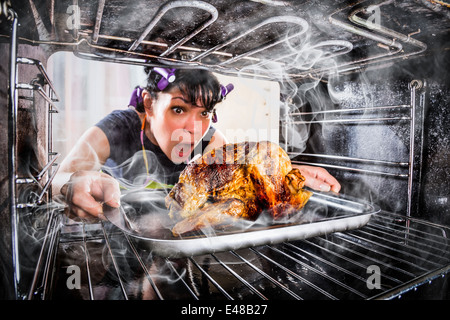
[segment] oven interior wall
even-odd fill
[[[423,218],[448,225],[450,221],[449,199],[450,195],[450,125],[450,113],[448,107],[450,103],[449,77],[446,71],[450,66],[449,51],[441,51],[431,55],[391,65],[387,68],[366,71],[319,83],[317,87],[305,95],[308,101],[302,108],[313,109],[367,108],[379,106],[409,105],[411,101],[409,85],[413,79],[423,81],[422,96],[416,98],[416,125],[414,143],[414,165],[411,216]],[[335,155],[395,162],[408,162],[410,125],[408,120],[393,120],[395,121],[315,123],[310,125],[309,137],[304,153]],[[408,178],[402,177],[328,168],[328,170],[342,183],[342,193],[364,198],[379,204],[384,210],[405,214],[407,208],[408,188]],[[407,168],[400,169],[387,165],[369,165],[366,169],[391,173],[407,173]],[[381,111],[375,116],[382,118],[397,116],[390,109],[388,113]],[[334,160],[333,164],[359,168],[354,163]],[[357,113],[356,117],[363,118],[372,116],[369,111]],[[329,120],[337,117],[317,115],[319,120]],[[293,159],[306,159],[308,157],[300,156]],[[321,163],[330,164],[324,159]]]

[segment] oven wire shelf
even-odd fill
[[[295,299],[396,299],[439,278],[445,278],[450,270],[450,243],[448,227],[383,211],[373,216],[367,225],[359,229],[334,233],[302,240],[202,255],[179,259],[170,259],[153,255],[149,249],[141,248],[135,240],[108,222],[95,225],[71,224],[63,226],[58,247],[51,299],[62,297],[66,299],[217,299],[241,300],[252,299],[272,300]],[[67,269],[71,265],[78,265],[83,273],[80,290],[69,290],[66,285]],[[379,282],[370,282],[371,270],[379,270]]]

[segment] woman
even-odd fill
[[[57,177],[54,182],[54,196],[60,192],[70,204],[71,213],[83,219],[94,217],[104,219],[102,205],[104,203],[112,207],[119,207],[120,187],[119,182],[145,185],[149,179],[166,184],[173,184],[177,182],[179,174],[189,160],[198,154],[203,154],[226,143],[226,139],[222,133],[210,125],[215,114],[214,108],[226,94],[215,76],[209,71],[197,69],[182,70],[154,68],[149,72],[147,87],[139,93],[135,102],[136,109],[114,111],[93,127],[87,130],[63,162]],[[340,185],[327,171],[321,168],[305,166],[298,166],[306,180],[306,185],[314,189],[339,192]],[[111,173],[100,172],[101,168]]]

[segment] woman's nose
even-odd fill
[[[189,133],[193,134],[197,134],[202,132],[203,130],[203,121],[194,115],[192,115],[187,118],[185,122],[184,129],[188,131]]]

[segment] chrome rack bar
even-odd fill
[[[128,300],[128,296],[125,289],[120,273],[118,265],[113,253],[105,227],[103,221],[100,221],[105,241],[106,244],[112,260],[115,271],[117,275],[120,287],[122,291],[123,297],[124,295],[125,300]]]
[[[60,165],[57,165],[55,170],[48,179],[34,203],[20,203],[15,206],[18,208],[34,208],[41,204],[42,204],[45,193],[49,192],[50,195],[50,190],[49,188],[53,180],[56,175]],[[43,175],[51,166],[60,154],[56,154],[58,155],[48,163],[35,178],[16,178],[16,184],[26,184],[37,183],[41,179]]]
[[[50,186],[57,171],[57,169],[53,174],[51,169],[55,161],[60,155],[59,153],[55,153],[51,150],[52,148],[52,113],[59,113],[58,108],[55,106],[54,101],[58,101],[58,98],[53,98],[53,95],[56,95],[47,74],[46,74],[40,61],[32,59],[24,58],[19,58],[17,59],[23,63],[38,65],[47,82],[51,87],[49,91],[49,95],[48,96],[40,84],[31,84],[19,83],[16,85],[16,89],[22,89],[36,91],[49,103],[49,111],[48,130],[49,134],[48,141],[48,162],[37,176],[35,179],[27,178],[16,178],[17,183],[35,183],[36,181],[40,181],[45,172],[48,172],[49,176],[49,179],[45,185],[37,201],[38,204],[42,202],[43,197],[47,190]],[[51,198],[51,188],[49,191],[49,195]]]
[[[17,74],[18,70],[17,65],[17,39],[18,17],[16,12],[10,8],[8,8],[8,17],[12,17],[11,29],[10,48],[9,71],[9,83],[8,116],[8,169],[9,175],[8,179],[9,203],[11,230],[11,244],[12,258],[13,282],[15,297],[18,298],[18,288],[20,276],[19,251],[18,242],[18,218],[16,204],[16,146],[16,124],[18,104],[17,87]]]
[[[54,108],[53,104],[49,104],[48,114],[47,117],[48,121],[47,125],[48,129],[47,136],[47,148],[48,156],[47,158],[50,163],[55,157],[59,157],[59,154],[53,151],[53,114],[59,112],[58,109]],[[50,166],[48,170],[48,176],[50,176],[52,181],[54,177],[52,166]],[[50,199],[51,199],[53,194],[52,192],[52,188],[50,188],[48,192],[49,198]],[[51,99],[53,99],[53,91],[49,89],[49,94]],[[60,166],[58,166],[55,171],[56,172],[58,171],[59,167]]]
[[[348,235],[344,236],[345,235],[340,233],[331,235],[342,239],[345,241],[351,241],[345,236],[349,237],[348,236],[354,239],[361,240],[368,243],[373,244],[380,247],[384,249],[389,249],[395,251],[399,253],[404,253],[404,252],[397,249],[394,249],[389,246],[385,245],[382,244],[372,240],[364,238],[365,237],[354,235],[349,233]],[[370,248],[371,251],[377,254],[388,258],[392,261],[397,261],[405,264],[419,269],[422,271],[426,271],[426,269],[415,264],[411,262],[401,258],[395,255],[389,254],[373,248]],[[361,247],[365,246],[360,242],[361,241],[356,242],[352,240],[352,244]]]
[[[337,298],[328,292],[324,290],[308,280],[300,276],[296,273],[289,269],[285,267],[273,259],[254,249],[250,247],[250,250],[254,252],[261,257],[280,268],[285,272],[294,278],[301,282],[306,284],[315,290],[319,292],[328,298],[333,300],[337,300]],[[284,255],[305,267],[307,267],[305,264],[275,248],[269,246],[269,248],[275,251]],[[329,276],[326,278],[336,281],[336,280]],[[310,268],[307,269],[311,270],[314,272],[315,271]],[[320,274],[321,276],[325,276],[324,274]]]
[[[194,57],[191,61],[195,61],[203,58],[209,55],[214,52],[219,50],[240,39],[254,31],[268,24],[274,23],[285,22],[297,24],[301,26],[303,30],[293,36],[297,36],[306,32],[309,28],[309,24],[303,19],[298,17],[290,16],[275,16],[277,17],[272,17],[265,20],[252,27],[248,30],[238,35],[233,37],[226,41]],[[249,53],[245,53],[236,57],[230,59],[224,62],[225,63],[234,62],[235,60],[243,58],[267,48],[276,44],[286,41],[286,39],[281,40],[276,43],[272,44],[257,51]]]
[[[359,275],[355,273],[344,268],[337,264],[327,260],[319,256],[314,254],[311,252],[300,247],[296,246],[291,243],[283,243],[283,247],[284,246],[293,254],[298,255],[298,253],[293,251],[298,251],[305,255],[307,255],[312,258],[325,264],[330,266],[335,269],[340,271],[354,278],[359,280],[364,283],[365,283],[367,279],[362,277]]]
[[[32,65],[35,65],[43,76],[45,78],[46,84],[48,84],[56,98],[52,100],[56,102],[60,100],[50,79],[43,65],[39,60],[28,58],[22,57],[18,57],[17,59],[17,63]]]
[[[322,72],[329,71],[340,73],[352,71],[359,69],[372,63],[384,62],[397,59],[404,58],[424,52],[427,48],[425,44],[410,37],[380,26],[374,23],[369,22],[356,16],[357,13],[366,9],[359,9],[355,11],[348,16],[349,20],[356,24],[361,25],[373,31],[377,31],[392,38],[387,38],[361,28],[359,28],[352,24],[338,20],[334,16],[338,13],[346,9],[347,8],[342,8],[331,14],[328,18],[330,23],[347,31],[364,37],[394,49],[393,51],[387,49],[386,53],[380,54],[354,61],[339,64],[338,66],[331,68],[319,68],[311,70],[298,74],[299,77],[307,77],[313,74],[317,74]],[[419,48],[418,50],[412,52],[404,53],[403,46],[397,41],[397,39],[413,45]]]
[[[268,300],[268,298],[266,297],[253,286],[247,281],[238,274],[219,259],[216,255],[212,254],[211,254],[214,259],[224,268],[230,273],[237,279],[242,283],[260,298],[264,300]]]
[[[36,91],[50,104],[52,108],[50,112],[54,113],[58,113],[59,112],[58,109],[54,103],[54,100],[53,100],[48,96],[40,85],[35,85],[22,83],[18,83],[20,84],[17,84],[17,89],[22,89]]]
[[[57,165],[56,169],[49,178],[43,188],[37,200],[37,203],[40,204],[41,204],[44,196],[48,189],[50,191],[49,187],[50,187],[53,180],[56,175],[59,168],[59,165]]]
[[[139,263],[142,269],[143,269],[148,280],[153,289],[160,300],[164,300],[164,299],[152,278],[148,269],[145,265],[138,252],[136,248],[127,234],[123,233],[128,243]]]
[[[36,91],[49,103],[48,124],[48,159],[49,163],[53,163],[55,161],[51,157],[59,154],[52,152],[52,134],[53,130],[52,125],[52,113],[59,113],[58,109],[54,103],[54,101],[59,101],[59,98],[53,98],[53,95],[57,95],[45,71],[45,70],[40,61],[32,59],[26,58],[18,58],[19,62],[37,65],[50,87],[48,96],[40,84],[30,84],[20,83],[16,85],[17,89],[24,89],[29,90]],[[54,174],[52,173],[51,166],[47,168],[49,176],[51,174],[53,181]],[[48,182],[44,188],[45,191],[49,186]],[[51,188],[48,195],[51,197]],[[43,197],[39,197],[39,201],[41,201]],[[21,180],[25,182],[28,180]]]
[[[439,225],[426,221],[420,221],[420,223],[425,224],[433,228],[439,229],[442,235],[438,235],[427,232],[414,228],[410,226],[408,228],[402,225],[402,229],[405,229],[405,233],[410,231],[415,232],[419,234],[423,234],[422,238],[426,238],[427,240],[436,242],[440,244],[444,242],[450,243],[450,240],[447,235],[448,230],[443,230],[443,226]],[[376,215],[373,219],[382,220],[383,226],[388,225],[393,225],[391,221],[392,218],[384,217],[385,216]],[[388,213],[395,218],[404,218],[406,217],[393,213]],[[417,220],[411,217],[405,219],[412,222],[416,224]],[[429,238],[436,238],[436,240],[432,240]],[[398,227],[400,225],[394,224],[394,225]]]
[[[257,267],[249,261],[234,251],[230,251],[231,253],[244,262],[253,269],[278,287],[285,291],[287,293],[294,298],[298,300],[303,300],[302,297],[301,297],[281,283],[272,277],[262,270]]]
[[[228,300],[234,300],[232,296],[228,294],[228,292],[219,285],[208,273],[191,257],[188,259],[200,270],[202,274],[206,276],[209,281],[223,294]]]
[[[411,250],[415,250],[421,253],[422,256],[433,256],[438,259],[443,259],[450,263],[450,261],[447,257],[439,256],[438,255],[429,251],[430,250],[438,250],[444,254],[446,251],[436,246],[440,243],[428,244],[424,243],[431,240],[422,237],[421,241],[418,241],[410,239],[408,240],[408,244],[405,243],[403,244],[405,248],[410,248]],[[388,240],[388,237],[391,237],[395,239],[403,240],[403,238],[395,234],[393,229],[384,226],[374,225],[369,225],[364,229],[370,230],[372,237],[381,238],[375,234],[380,234],[386,237],[381,239],[388,242],[392,242],[394,245],[400,243],[394,241]],[[419,248],[419,246],[426,247],[426,250]],[[417,259],[421,259],[420,255]],[[410,245],[414,244],[415,246]]]
[[[90,270],[90,259],[89,252],[87,248],[87,240],[85,223],[83,220],[82,224],[82,228],[83,246],[85,255],[85,259],[87,275],[88,282],[89,294],[90,300],[95,300],[94,296]]]
[[[371,118],[349,119],[339,119],[321,120],[299,121],[287,121],[288,124],[306,124],[327,123],[367,123],[374,122],[395,121],[393,120],[399,121],[403,121],[407,120],[409,121],[412,119],[409,117],[381,117],[377,118]]]
[[[47,276],[44,279],[44,285],[40,286],[45,288],[48,279],[48,275],[50,271],[49,267],[48,267],[50,259],[56,243],[55,239],[59,233],[59,229],[55,230],[60,220],[60,215],[56,212],[60,211],[57,209],[53,209],[50,214],[43,242],[36,265],[33,277],[28,294],[27,299],[30,300],[40,291],[36,289],[38,279],[42,265],[44,261],[44,252],[48,252],[47,253],[45,268]],[[51,248],[48,251],[47,248]]]
[[[401,121],[405,120],[409,121],[410,126],[409,147],[409,158],[408,163],[402,162],[394,162],[370,160],[356,158],[333,156],[321,155],[305,154],[305,156],[316,157],[339,160],[354,161],[386,165],[391,165],[408,166],[408,174],[393,174],[384,172],[354,168],[350,167],[327,164],[320,164],[325,167],[337,169],[393,176],[408,178],[407,195],[407,210],[406,215],[410,218],[412,210],[412,206],[414,175],[415,144],[416,134],[416,109],[417,105],[416,98],[416,90],[422,88],[423,84],[422,81],[414,80],[409,84],[410,94],[410,105],[381,106],[366,108],[358,108],[314,111],[310,112],[297,112],[288,114],[284,120],[284,124],[300,124],[329,123],[368,123],[378,121],[391,121],[396,120]],[[293,121],[288,116],[296,116],[335,113],[344,113],[358,111],[371,111],[391,109],[403,109],[405,108],[409,109],[409,116],[385,117],[350,119],[311,120]],[[300,161],[292,161],[296,164],[320,165],[315,163]],[[287,154],[296,155],[301,155],[301,153],[290,152]],[[420,180],[420,171],[419,178]]]
[[[358,13],[365,11],[369,8],[360,8],[353,11],[349,16],[349,20],[356,24],[360,25],[367,28],[378,32],[391,37],[394,39],[398,39],[406,43],[411,44],[421,49],[415,54],[423,53],[427,49],[427,45],[422,42],[405,35],[395,31],[382,26],[378,23],[373,23],[363,19],[357,16]],[[381,3],[380,6],[385,4]]]
[[[339,109],[327,110],[323,110],[308,112],[299,112],[289,113],[288,115],[292,116],[307,115],[323,114],[330,113],[341,113],[367,111],[372,111],[389,109],[404,108],[411,108],[411,106],[409,105],[394,105],[390,106],[378,106],[374,107],[354,108],[349,108],[345,109],[343,108]]]
[[[410,128],[409,161],[409,167],[408,190],[407,215],[410,218],[412,209],[413,185],[414,164],[415,152],[415,133],[416,111],[416,89],[422,88],[422,82],[414,80],[409,84],[410,90],[411,108],[410,119],[411,117]]]
[[[402,166],[406,167],[410,164],[406,162],[396,162],[381,160],[370,159],[360,158],[341,156],[334,155],[318,154],[303,153],[297,152],[287,152],[289,156],[290,155],[296,156],[299,155],[310,157],[316,157],[337,160],[352,161],[357,162],[370,163],[384,165]]]
[[[215,7],[205,2],[193,0],[194,1],[178,0],[179,1],[174,1],[162,6],[157,13],[152,19],[144,31],[141,35],[130,47],[127,51],[132,51],[136,50],[139,45],[151,31],[162,17],[170,10],[174,8],[181,7],[195,7],[209,12],[211,15],[210,19],[203,23],[187,36],[182,39],[162,53],[161,56],[165,56],[174,51],[180,46],[185,43],[204,29],[216,20],[218,16],[218,12]]]
[[[53,226],[53,230],[51,240],[49,246],[49,252],[47,255],[44,271],[44,277],[42,286],[43,290],[42,299],[46,299],[47,290],[48,286],[49,279],[53,278],[53,263],[56,258],[57,252],[56,248],[58,247],[60,232],[59,224],[61,220],[61,216],[56,208],[55,212],[57,212]]]
[[[392,299],[397,297],[401,298],[401,295],[428,282],[429,284],[433,280],[437,278],[442,277],[450,273],[450,265],[448,265],[437,269],[424,275],[415,278],[387,292],[380,293],[380,294],[370,298],[374,300],[377,299],[384,299],[382,300]]]
[[[167,265],[168,265],[172,272],[174,272],[178,279],[180,279],[188,291],[195,300],[199,300],[199,298],[191,288],[186,282],[182,276],[179,273],[168,258],[165,258],[165,261]]]
[[[331,276],[326,273],[315,268],[301,261],[295,257],[285,252],[284,252],[273,246],[266,246],[270,249],[288,258],[296,263],[320,276],[329,280],[332,282],[362,298],[368,297],[362,293]],[[332,299],[336,299],[335,297],[323,289],[315,285],[311,287],[319,292]],[[309,285],[306,281],[305,283]]]
[[[328,164],[313,162],[308,162],[302,161],[292,160],[292,163],[296,164],[300,164],[318,166],[336,169],[343,170],[353,171],[363,173],[391,176],[396,177],[401,177],[406,178],[409,176],[408,174],[394,173],[385,172],[372,170],[362,169],[344,166],[341,166]]]
[[[60,153],[55,153],[57,154],[54,154],[52,159],[47,163],[41,171],[35,178],[38,181],[40,181],[45,173],[54,163],[60,156]]]
[[[303,30],[290,36],[274,42],[270,43],[259,48],[254,49],[233,57],[219,64],[219,65],[223,65],[235,62],[245,57],[248,57],[262,51],[287,41],[291,39],[299,36],[306,32],[309,27],[306,21],[297,17],[284,16],[280,17],[273,17],[276,18],[281,18],[282,22],[289,22],[301,25]],[[273,19],[272,17],[267,20]],[[280,22],[279,20],[275,22]]]
[[[332,255],[351,263],[365,270],[367,269],[367,265],[362,263],[358,261],[347,257],[337,252],[337,250],[333,250],[329,249],[330,245],[337,247],[362,258],[368,259],[374,262],[379,265],[394,269],[409,276],[414,276],[414,274],[404,270],[388,264],[382,260],[375,257],[369,256],[352,249],[348,246],[342,245],[322,237],[318,237],[317,239],[322,242],[324,242],[324,245],[319,245],[311,241],[311,239],[302,241]],[[403,281],[388,275],[383,276],[389,280],[399,284]],[[343,238],[342,241],[346,241]],[[335,236],[335,234],[332,235]]]
[[[348,233],[357,238],[362,238],[362,235],[355,235],[358,234],[363,234],[365,237],[365,241],[375,243],[379,246],[389,249],[412,258],[416,261],[421,260],[427,263],[434,265],[436,267],[440,265],[428,259],[433,254],[424,250],[418,249],[420,248],[415,248],[407,244],[402,244],[403,247],[411,249],[412,248],[417,251],[421,251],[425,254],[427,254],[426,258],[416,254],[400,250],[393,247],[400,243],[381,237],[363,230],[356,230],[356,231]],[[374,240],[370,240],[368,237],[373,238],[381,240],[377,242]],[[381,241],[387,242],[386,244],[382,244]],[[420,267],[417,264],[416,267]]]

